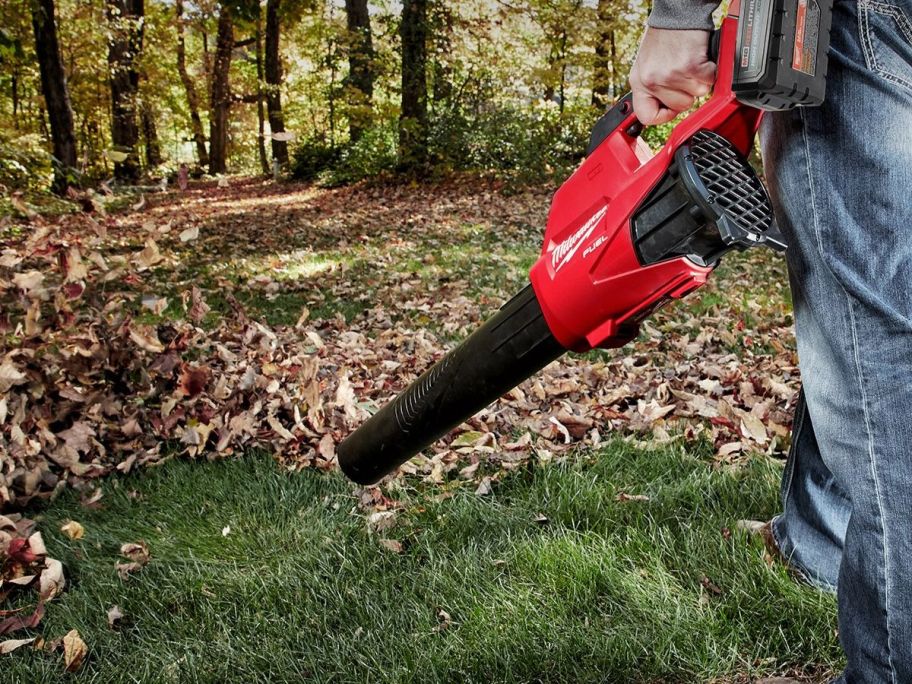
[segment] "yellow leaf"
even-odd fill
[[[87,646],[80,636],[77,630],[73,629],[63,637],[65,668],[67,672],[76,672],[81,666],[88,652]]]
[[[71,520],[61,526],[60,530],[70,538],[75,540],[82,539],[84,535],[84,527],[78,522]]]

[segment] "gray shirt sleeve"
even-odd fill
[[[650,27],[665,29],[699,29],[712,30],[714,26],[711,15],[719,4],[719,0],[654,0],[653,7],[647,22]]]

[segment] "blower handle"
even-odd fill
[[[634,117],[632,92],[628,92],[619,99],[596,123],[591,133],[586,155],[591,155],[599,145],[613,133],[619,127],[626,126],[625,133],[632,138],[639,136],[645,126]],[[720,29],[715,29],[711,34],[707,48],[709,58],[714,63],[718,61],[722,33]]]
[[[373,484],[433,442],[567,351],[555,339],[545,321],[539,304],[531,285],[527,285],[492,317],[458,346],[441,359],[392,401],[383,407],[340,444],[337,451],[339,465],[346,475],[359,484]]]

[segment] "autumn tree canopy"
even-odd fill
[[[182,164],[210,173],[292,171],[302,177],[328,176],[339,183],[387,170],[440,167],[535,172],[578,158],[585,133],[598,113],[620,93],[647,8],[641,0],[491,0],[374,2],[352,0],[8,0],[0,10],[0,145],[45,155],[45,166],[56,174],[55,187],[92,183],[112,176],[127,185],[173,173]],[[4,185],[20,184],[8,160],[0,163]]]

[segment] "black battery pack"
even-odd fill
[[[753,107],[766,110],[784,110],[799,106],[816,106],[824,101],[833,0],[741,0],[738,42],[734,65],[733,90],[738,100]]]

